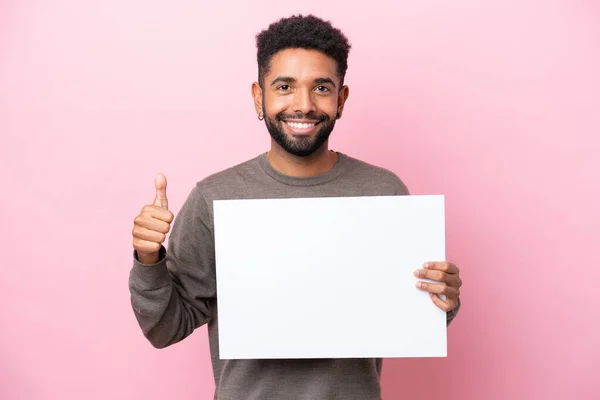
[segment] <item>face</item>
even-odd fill
[[[303,157],[308,156],[323,148],[333,130],[336,119],[341,117],[345,101],[348,96],[348,87],[340,87],[340,78],[337,74],[337,66],[335,60],[315,50],[295,49],[285,49],[272,56],[269,72],[264,76],[264,85],[262,89],[258,83],[254,83],[252,88],[256,111],[264,116],[265,123],[270,134],[277,145],[290,154]]]

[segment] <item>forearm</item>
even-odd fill
[[[193,307],[191,300],[182,298],[180,285],[174,280],[168,270],[163,248],[159,260],[153,265],[142,264],[140,259],[134,258],[134,264],[130,274],[129,283],[132,307],[137,320],[144,335],[155,348],[163,348],[180,341],[192,333],[196,327],[200,326],[208,321],[208,306],[203,302],[196,303]]]

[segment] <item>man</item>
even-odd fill
[[[391,172],[328,149],[328,139],[337,119],[342,117],[349,90],[344,81],[350,45],[342,33],[326,22],[313,16],[294,16],[272,24],[257,36],[258,81],[251,86],[257,118],[264,121],[272,139],[270,150],[250,160],[208,177],[194,185],[176,220],[168,209],[165,176],[157,175],[155,203],[145,207],[135,219],[133,232],[134,262],[130,277],[130,289],[133,309],[145,336],[156,348],[163,348],[182,340],[203,324],[207,324],[216,390],[213,398],[223,400],[257,400],[316,399],[371,400],[380,399],[380,378],[382,363],[381,359],[220,360],[218,352],[218,332],[212,202],[221,199],[277,198],[343,196],[408,195],[408,190],[401,180]],[[459,310],[459,289],[462,284],[457,267],[451,263],[434,261],[414,272],[417,277],[440,282],[418,282],[418,289],[429,291],[432,301],[447,313],[448,324]],[[294,224],[294,215],[282,216],[282,223]],[[168,251],[161,245],[171,229]]]

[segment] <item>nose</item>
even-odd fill
[[[299,113],[305,114],[316,111],[315,103],[313,97],[312,91],[307,89],[299,90],[295,93],[293,107],[294,112]]]

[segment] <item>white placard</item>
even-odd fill
[[[214,218],[220,359],[410,357],[445,357],[447,352],[446,317],[444,312],[434,305],[427,293],[416,289],[417,278],[412,273],[426,261],[441,261],[445,259],[444,196],[440,195],[234,200],[214,201]]]

